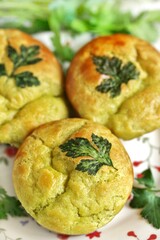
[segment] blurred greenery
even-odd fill
[[[46,31],[51,31],[53,34],[51,39],[55,50],[55,54],[63,61],[70,61],[74,54],[73,50],[67,45],[63,45],[61,39],[61,32],[66,31],[72,35],[76,35],[88,32],[95,36],[100,35],[107,35],[117,33],[125,33],[132,34],[148,41],[153,42],[158,36],[158,32],[155,25],[160,22],[160,10],[153,10],[141,12],[137,16],[133,15],[131,9],[125,12],[122,8],[123,0],[83,0],[79,1],[71,0],[20,0],[0,0],[0,28],[16,28],[31,34]]]

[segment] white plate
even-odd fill
[[[160,240],[160,230],[156,229],[140,216],[140,209],[132,209],[129,205],[129,200],[128,202],[118,215],[107,225],[91,234],[78,236],[67,236],[54,233],[47,230],[38,225],[32,218],[28,217],[10,217],[6,220],[0,220],[0,240],[58,240],[83,240],[95,239],[108,240],[153,240],[155,239]],[[148,164],[152,165],[152,170],[158,187],[160,184],[160,129],[153,132],[148,134],[147,134],[140,138],[129,141],[123,141],[123,143],[130,156],[134,166],[135,177],[137,177],[141,172],[147,168]],[[12,169],[14,157],[9,155],[14,155],[14,151],[11,147],[4,145],[0,145],[0,186],[4,188],[9,196],[15,196],[12,180]],[[79,47],[90,39],[90,36],[88,34],[84,34],[79,38],[75,40],[73,46]],[[47,46],[51,48],[51,44],[49,40],[50,36],[50,33],[44,33],[34,36],[44,42]],[[64,41],[70,41],[64,33]],[[6,158],[7,164],[3,161],[1,161],[2,158]],[[158,41],[155,46],[159,46]]]

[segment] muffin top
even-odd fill
[[[114,216],[121,210],[131,192],[133,180],[133,172],[131,163],[128,155],[118,138],[113,135],[106,127],[88,120],[72,118],[51,122],[41,126],[35,130],[31,135],[27,137],[19,149],[14,165],[13,172],[13,180],[16,193],[23,206],[26,210],[38,223],[52,231],[67,234],[83,234],[91,232],[111,221]]]
[[[68,97],[73,106],[80,116],[108,126],[117,136],[126,139],[130,139],[136,137],[160,127],[160,98],[158,97],[160,90],[160,79],[159,75],[160,63],[160,53],[145,41],[130,35],[124,34],[115,34],[115,35],[99,37],[92,40],[79,50],[72,61],[68,71],[66,83],[66,89]],[[143,108],[148,108],[144,115]],[[135,119],[138,119],[135,125]],[[126,128],[126,123],[128,127]]]
[[[22,32],[18,30],[12,29],[5,30],[1,29],[0,32],[0,133],[0,143],[16,143],[21,140],[21,134],[17,133],[20,136],[20,138],[15,139],[11,136],[16,134],[14,128],[14,133],[12,130],[12,123],[13,119],[18,118],[19,111],[21,111],[28,104],[44,96],[49,95],[54,98],[61,97],[63,92],[62,70],[60,65],[50,50],[40,42],[29,35]],[[22,124],[21,128],[24,128],[24,124]],[[5,130],[10,127],[9,131]],[[27,129],[26,133],[29,131]],[[32,118],[29,120],[32,121]],[[34,114],[33,110],[32,114]],[[30,111],[29,114],[31,115]],[[47,105],[47,99],[46,102]],[[45,112],[45,106],[44,109]]]

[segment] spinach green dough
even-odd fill
[[[115,216],[124,206],[132,190],[133,178],[133,171],[130,159],[120,140],[112,134],[110,130],[99,124],[88,120],[75,118],[69,118],[44,124],[33,131],[33,133],[26,138],[19,149],[14,163],[13,174],[13,180],[16,193],[18,198],[27,212],[42,226],[52,231],[65,234],[84,234],[92,232],[110,222]]]

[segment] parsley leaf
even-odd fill
[[[151,189],[143,188],[139,188],[133,187],[133,191],[134,197],[132,201],[131,199],[130,206],[133,208],[142,208],[141,215],[143,217],[156,228],[160,229],[160,210],[159,212],[160,206],[160,197],[156,196],[155,191],[151,191]]]
[[[67,152],[66,155],[70,157],[75,158],[82,156],[91,157],[91,159],[82,159],[75,169],[79,171],[86,172],[91,175],[96,175],[96,174],[100,168],[104,165],[110,166],[116,169],[113,165],[111,158],[110,160],[110,155],[109,155],[111,147],[111,144],[108,140],[98,136],[93,133],[92,132],[91,138],[92,136],[92,141],[95,146],[90,143],[88,139],[84,138],[79,138],[71,139],[59,146],[62,151],[63,152]]]
[[[27,71],[14,75],[16,84],[17,86],[23,88],[27,86],[36,86],[40,85],[40,83],[37,77],[32,74],[34,73]]]
[[[104,165],[108,165],[104,163],[106,162],[101,162],[97,161],[97,158],[96,160],[92,160],[92,161],[88,159],[83,159],[76,167],[75,169],[83,172],[88,172],[89,175],[96,175],[97,171]]]
[[[143,171],[142,176],[141,178],[137,178],[135,179],[139,182],[137,183],[143,184],[147,187],[152,187],[150,188],[155,187],[155,184],[154,179],[152,173],[150,169],[146,169],[148,170]]]
[[[129,62],[125,64],[123,64],[122,60],[116,57],[100,56],[94,56],[96,55],[92,56],[92,60],[96,67],[97,72],[98,72],[107,76],[107,78],[103,79],[102,83],[100,85],[96,86],[96,90],[102,93],[105,93],[110,92],[110,95],[112,98],[117,96],[120,94],[121,90],[121,84],[123,83],[127,84],[129,80],[137,79],[139,75],[139,73],[136,69],[135,65],[131,62]]]
[[[7,75],[5,65],[4,64],[0,64],[0,76],[4,76]]]
[[[6,189],[4,189],[0,187],[0,219],[7,219],[8,217],[8,215],[13,216],[27,216],[27,213],[25,211],[22,207],[20,203],[16,198],[12,196],[8,196],[5,190]]]
[[[16,74],[15,72],[19,67],[28,65],[35,64],[42,60],[41,58],[37,57],[37,56],[39,53],[40,47],[35,45],[27,47],[23,45],[20,46],[20,51],[18,54],[17,50],[10,45],[8,45],[7,48],[7,53],[10,60],[12,61],[13,65],[13,69],[11,74],[9,75],[7,75],[6,71],[5,66],[4,64],[0,64],[0,76],[5,75],[9,77],[10,78],[14,78],[15,80],[16,86],[23,88],[26,87],[36,86],[40,85],[40,82],[36,76],[34,76],[32,72],[27,71]]]
[[[141,213],[142,217],[143,217],[148,220],[148,222],[152,224],[155,228],[160,229],[160,197],[156,196],[154,195],[156,194],[152,194],[150,197],[149,199],[148,197],[148,202],[144,208]]]
[[[21,45],[20,50],[21,50],[21,54],[20,56],[23,60],[21,64],[21,66],[24,65],[28,65],[37,63],[42,60],[41,58],[37,57],[36,57],[39,53],[40,47],[36,45],[27,47],[23,45]]]
[[[156,194],[160,191],[155,189],[155,184],[152,173],[150,169],[146,169],[142,174],[144,176],[140,179],[137,179],[138,182],[143,185],[139,187],[133,187],[133,191],[132,189],[133,194],[133,198],[130,203],[130,206],[133,208],[142,208],[141,215],[144,218],[156,228],[159,229],[160,227],[160,210],[159,212],[160,206],[160,197]]]
[[[152,193],[150,192],[145,188],[141,188],[133,187],[132,191],[134,195],[133,199],[131,200],[130,205],[133,208],[143,208],[147,203],[149,198]]]
[[[15,50],[12,46],[8,45],[7,48],[7,50],[8,56],[13,63],[14,64],[14,68],[15,70],[18,66],[17,62],[19,61],[19,56],[16,50],[16,48]]]
[[[8,56],[13,63],[14,65],[14,69],[16,69],[21,66],[24,66],[37,63],[43,59],[39,58],[35,57],[39,54],[39,46],[31,46],[27,47],[23,45],[20,46],[20,53],[17,52],[13,47],[9,45],[7,48]]]

